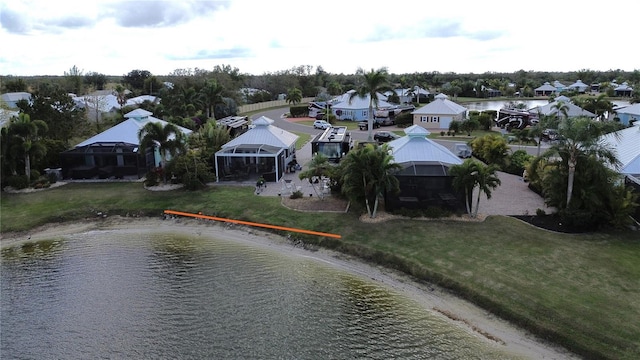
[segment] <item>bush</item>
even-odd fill
[[[536,216],[545,216],[546,214],[546,213],[543,209],[537,208],[536,211]]]
[[[214,180],[215,177],[206,161],[193,152],[188,154],[181,154],[172,160],[167,167],[168,173],[172,175],[172,179],[175,176],[177,182],[184,184],[186,189],[191,190],[196,190],[205,188],[207,183]]]
[[[17,175],[9,177],[7,182],[9,186],[13,188],[18,190],[20,189],[24,189],[29,187],[29,180],[27,176],[25,175]]]
[[[39,171],[34,169],[32,169],[30,173],[30,179],[35,180],[37,180],[41,175]]]
[[[290,109],[290,113],[292,117],[297,117],[308,116],[309,111],[308,106],[291,106]]]
[[[159,168],[153,168],[147,172],[145,177],[146,177],[144,184],[147,186],[155,186],[159,185],[161,178],[161,171],[159,171]]]
[[[290,195],[290,199],[296,199],[301,198],[303,197],[303,193],[299,190],[296,190]]]
[[[412,125],[413,123],[413,115],[409,112],[402,112],[395,117],[394,121],[397,127],[404,128]]]
[[[511,174],[518,175],[522,175],[525,169],[528,165],[535,157],[535,156],[529,154],[524,150],[517,150],[512,153],[509,157],[508,165],[505,167],[504,171]]]

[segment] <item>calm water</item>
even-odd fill
[[[179,358],[240,359],[506,359],[511,358],[464,330],[453,326],[414,301],[380,284],[307,257],[278,254],[273,250],[213,239],[167,234],[150,234],[114,231],[85,233],[58,240],[19,245],[2,250],[0,319],[1,329],[0,359],[91,359],[102,358],[153,359]]]
[[[506,101],[480,101],[476,102],[463,103],[463,106],[470,110],[476,110],[480,111],[493,110],[497,111],[506,106],[510,102]],[[525,100],[515,102],[517,103],[522,103],[526,104],[525,110],[531,109],[540,106],[544,106],[550,102],[546,99],[542,100]],[[627,101],[613,100],[614,107],[623,106],[627,106],[631,104]]]

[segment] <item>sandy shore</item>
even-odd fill
[[[276,250],[282,253],[306,257],[384,284],[417,301],[435,313],[465,329],[493,345],[517,356],[533,359],[580,359],[563,349],[547,343],[466,301],[462,300],[435,286],[415,282],[404,274],[380,267],[365,263],[356,258],[339,253],[322,249],[311,251],[292,243],[284,237],[251,228],[227,225],[205,220],[146,218],[132,218],[110,217],[105,219],[61,224],[52,224],[21,233],[8,233],[0,235],[0,247],[4,248],[22,243],[44,239],[50,239],[89,231],[100,230],[135,232],[145,231],[164,232],[177,232],[188,235],[209,236]]]

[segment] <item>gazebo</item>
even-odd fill
[[[267,181],[272,181],[276,182],[280,180],[285,170],[295,158],[295,144],[299,136],[272,125],[274,120],[264,116],[252,121],[252,126],[249,130],[225,144],[215,155],[215,168],[217,181],[224,180],[239,180],[248,179],[252,174],[261,175]]]

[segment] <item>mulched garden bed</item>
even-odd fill
[[[566,233],[581,233],[586,232],[586,230],[582,230],[567,226],[563,224],[560,218],[557,214],[551,214],[549,215],[536,216],[526,215],[513,215],[512,217],[519,219],[537,227],[552,231]]]

